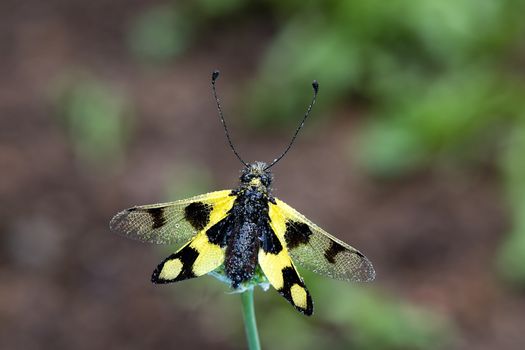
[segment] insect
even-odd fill
[[[110,228],[132,239],[161,244],[185,244],[177,251],[160,263],[153,273],[151,282],[162,284],[185,280],[220,270],[233,289],[241,289],[261,272],[275,289],[300,312],[306,315],[313,314],[313,304],[311,296],[296,268],[296,264],[325,276],[348,281],[372,281],[375,277],[375,272],[370,261],[359,251],[329,234],[290,206],[272,195],[271,188],[273,177],[270,170],[288,152],[309,115],[316,100],[319,86],[315,80],[312,84],[314,91],[312,100],[290,143],[281,155],[268,164],[262,162],[246,163],[239,155],[232,143],[215,87],[219,72],[215,70],[212,74],[212,89],[221,122],[231,149],[244,166],[241,173],[239,185],[236,189],[217,191],[173,202],[131,207],[115,215],[110,223]]]

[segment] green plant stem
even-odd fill
[[[254,291],[252,287],[241,294],[243,310],[243,316],[248,345],[249,350],[261,350],[259,339],[258,331],[256,323],[255,313],[254,308],[254,299],[253,295]]]

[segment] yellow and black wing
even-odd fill
[[[118,213],[110,222],[110,229],[130,238],[142,241],[163,244],[173,244],[188,243],[163,261],[153,273],[152,281],[156,283],[169,283],[203,275],[210,272],[220,266],[224,260],[224,249],[218,244],[209,241],[206,231],[226,217],[232,207],[236,197],[231,190],[223,190],[173,202],[133,207]]]
[[[172,202],[138,206],[124,210],[115,215],[110,222],[110,229],[129,238],[145,242],[160,244],[179,244],[186,243],[211,221],[217,221],[217,217],[221,216],[231,209],[235,196],[231,196],[231,190],[222,190]]]
[[[260,248],[258,256],[258,261],[261,268],[271,285],[288,301],[300,312],[308,316],[312,315],[313,311],[313,302],[311,296],[302,279],[298,273],[291,259],[288,251],[281,239],[276,236],[265,237],[273,242],[269,244],[270,250],[264,245]],[[269,235],[275,235],[273,226]]]
[[[372,281],[375,277],[375,272],[372,264],[361,252],[329,234],[291,207],[279,199],[275,199],[275,204],[269,203],[269,215],[272,227],[279,240],[285,244],[290,255],[295,263],[307,269],[322,275],[337,279],[351,281]]]

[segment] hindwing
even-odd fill
[[[165,259],[156,269],[153,273],[151,279],[153,283],[170,283],[201,276],[214,270],[224,262],[225,251],[220,245],[210,242],[205,230],[202,230],[187,244],[178,251]]]
[[[308,316],[313,313],[313,305],[312,298],[301,277],[295,268],[285,247],[279,253],[263,251],[265,249],[260,248],[258,258],[261,269],[268,280],[273,287],[300,312]]]
[[[310,316],[313,312],[313,304],[312,299],[302,279],[298,273],[288,253],[288,251],[283,241],[275,235],[272,223],[269,224],[271,228],[266,234],[264,238],[264,243],[259,250],[258,259],[259,264],[263,272],[272,286],[299,311],[304,314]]]

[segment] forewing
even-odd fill
[[[291,207],[277,198],[275,204],[269,203],[269,215],[275,232],[281,241],[285,242],[290,255],[294,262],[307,269],[332,278],[350,281],[372,281],[375,277],[375,272],[372,264],[361,252],[329,234]]]
[[[235,199],[231,190],[224,190],[209,193],[178,201],[133,207],[122,211],[114,216],[110,222],[110,229],[132,239],[159,244],[180,244],[188,241],[206,227],[214,224],[221,220],[232,207]]]

